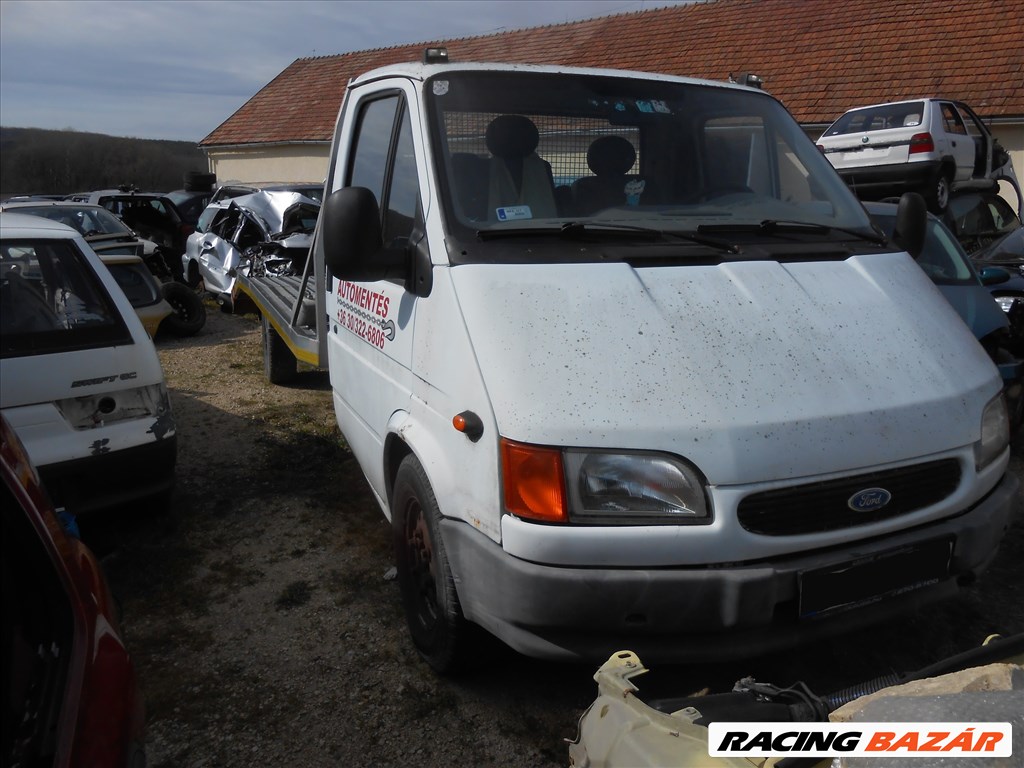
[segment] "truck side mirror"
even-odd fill
[[[325,262],[333,275],[340,278],[359,281],[371,281],[405,276],[407,258],[404,252],[383,247],[379,208],[376,198],[370,190],[362,187],[349,187],[334,191],[327,197],[322,208],[322,231]]]
[[[927,206],[925,200],[920,194],[913,192],[907,192],[901,196],[898,205],[895,225],[892,238],[897,245],[908,253],[915,259],[919,257],[923,249],[926,234],[927,222]]]
[[[420,296],[429,296],[432,284],[430,256],[422,232],[416,242],[399,247],[384,247],[380,211],[376,198],[368,188],[350,187],[337,190],[328,196],[321,210],[323,250],[327,267],[334,276],[347,280],[370,281],[397,279],[405,281],[407,289]]]

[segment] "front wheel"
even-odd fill
[[[205,325],[206,311],[200,296],[184,284],[176,281],[162,283],[161,290],[164,298],[172,307],[173,313],[164,319],[159,328],[181,337],[194,335]]]
[[[397,472],[391,503],[393,539],[398,581],[410,634],[419,653],[435,671],[442,674],[456,671],[466,663],[467,623],[463,616],[440,530],[441,513],[422,466],[412,454],[403,460]]]

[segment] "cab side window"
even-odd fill
[[[359,118],[359,125],[354,149],[350,175],[347,186],[364,187],[372,191],[381,206],[395,115],[399,105],[399,98],[394,96],[374,100],[363,106]]]
[[[403,110],[400,129],[396,144],[390,188],[384,213],[383,239],[386,245],[405,245],[419,216],[419,192],[418,177],[410,121],[407,109]]]
[[[398,94],[372,100],[363,106],[360,114],[348,185],[364,187],[372,191],[377,199],[382,215],[382,233],[385,246],[400,247],[405,245],[421,215],[418,178],[410,117],[403,100]]]

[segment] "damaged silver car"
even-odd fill
[[[202,285],[226,310],[233,309],[235,301],[235,283],[237,274],[255,263],[261,268],[285,274],[292,270],[300,273],[308,255],[312,236],[320,208],[319,202],[296,192],[276,191],[263,191],[211,204],[200,217],[196,232],[189,237],[182,260],[187,283],[194,286]]]

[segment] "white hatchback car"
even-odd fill
[[[23,443],[55,504],[77,514],[105,507],[146,500],[163,507],[175,480],[176,431],[164,378],[154,345],[121,288],[80,233],[65,225],[36,216],[0,212],[0,409]]]
[[[817,144],[850,187],[863,199],[879,199],[911,190],[921,191],[934,213],[944,213],[951,192],[961,189],[993,187],[1003,178],[1014,187],[1020,200],[1020,190],[1009,155],[996,141],[983,123],[968,106],[960,102],[928,98],[915,100],[872,105],[847,111],[822,134]]]

